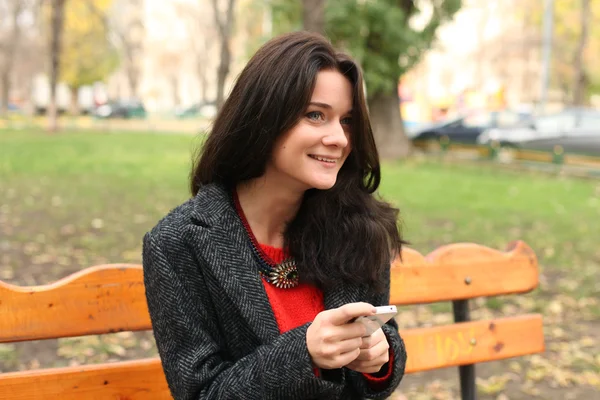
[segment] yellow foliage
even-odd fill
[[[554,20],[552,65],[553,81],[554,85],[571,85],[575,77],[575,67],[573,62],[581,32],[581,0],[556,0],[554,4]],[[584,60],[585,68],[591,81],[592,87],[596,86],[598,91],[600,88],[600,0],[590,0],[590,19],[587,45],[584,54]],[[532,11],[530,23],[541,30],[543,20],[544,8],[543,3],[538,0],[524,0],[520,2],[520,14],[524,13],[523,9],[528,7]]]
[[[560,1],[555,1],[554,58],[553,65],[555,69],[555,75],[556,82],[570,82],[574,80],[575,74],[573,61],[581,33],[581,0],[562,0]],[[591,0],[590,5],[591,15],[587,17],[590,18],[588,37],[586,48],[584,54],[584,64],[587,72],[593,80],[600,78],[600,76],[597,72],[600,65],[600,58],[597,53],[600,51],[600,24],[597,23],[600,18],[600,2]]]
[[[118,56],[109,39],[109,33],[107,15],[112,4],[112,0],[71,0],[66,2],[65,9],[65,16],[61,57],[61,79],[71,87],[76,88],[99,81],[105,78],[114,70],[118,63]]]

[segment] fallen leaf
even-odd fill
[[[478,391],[490,395],[497,394],[502,391],[506,388],[506,384],[509,380],[508,376],[503,375],[501,376],[492,376],[487,379],[479,378],[476,379],[476,383]]]
[[[563,312],[563,306],[559,301],[555,300],[553,300],[548,306],[548,312],[554,315],[561,315]]]
[[[510,361],[509,368],[510,370],[516,373],[518,373],[522,372],[522,368],[520,363],[516,361],[512,361],[511,363]]]
[[[596,340],[591,337],[587,336],[588,337],[584,337],[578,342],[580,343],[582,347],[595,347],[596,345]]]

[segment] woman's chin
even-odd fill
[[[318,179],[320,180],[315,180],[311,183],[311,187],[315,189],[322,190],[326,190],[330,189],[335,185],[336,181],[336,179]]]

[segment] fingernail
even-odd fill
[[[373,306],[371,313],[374,314],[377,312],[377,309],[374,307]]]

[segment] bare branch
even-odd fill
[[[218,0],[211,0],[211,2],[214,14],[214,18],[218,29],[222,37],[225,35],[224,30],[225,29],[224,24],[221,19],[219,7],[218,9]]]

